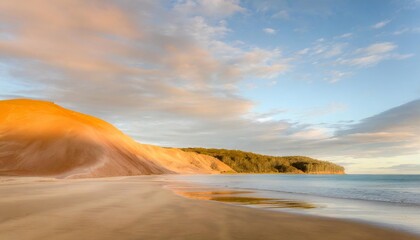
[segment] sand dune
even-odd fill
[[[178,149],[167,149],[156,146],[139,144],[110,124],[97,118],[69,110],[63,108],[50,102],[30,100],[7,100],[0,102],[0,175],[53,176],[66,178],[118,176],[175,173],[219,173],[225,171],[232,171],[229,167],[216,159],[208,156],[184,152]]]

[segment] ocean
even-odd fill
[[[350,174],[344,175],[294,175],[272,174],[239,174],[237,175],[188,175],[172,176],[167,180],[174,181],[187,182],[209,187],[223,189],[251,190],[253,196],[268,198],[302,201],[312,204],[317,207],[308,209],[290,208],[274,208],[270,210],[341,218],[364,222],[410,232],[420,234],[420,175],[354,175]]]

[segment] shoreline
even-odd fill
[[[338,239],[420,239],[420,237],[405,232],[374,226],[368,224],[338,219],[256,209],[209,201],[190,199],[177,195],[165,187],[165,181],[159,176],[144,176],[84,179],[18,178],[0,178],[0,213],[0,237],[6,239],[150,239],[298,239],[312,239],[317,240]]]
[[[306,209],[314,208],[315,209],[325,208],[325,206],[320,206],[308,200],[303,201],[295,200],[294,196],[304,195],[307,198],[330,198],[323,196],[318,196],[302,193],[293,193],[268,190],[263,190],[251,188],[216,187],[203,184],[193,183],[187,181],[174,184],[182,187],[171,186],[163,186],[176,194],[184,198],[216,202],[220,204],[224,204],[233,206],[237,206],[272,212],[299,215],[305,217],[317,217],[331,219],[336,219],[342,221],[365,224],[376,227],[383,228],[415,235],[420,236],[419,232],[401,225],[388,223],[379,222],[371,220],[358,218],[347,218],[324,215],[319,213],[312,213],[306,212]],[[215,199],[211,199],[211,197],[222,193],[226,191],[225,196],[238,196],[235,192],[240,193],[239,196],[242,195],[258,200],[261,196],[261,192],[269,192],[280,193],[291,196],[288,198],[284,198],[280,199],[271,197],[267,198],[263,197],[262,199],[272,200],[274,201],[279,200],[280,202],[285,201],[291,202],[297,204],[303,204],[304,207],[284,207],[270,206],[272,203],[265,204],[249,202],[244,203],[232,201],[222,201]],[[335,198],[330,199],[345,201],[371,202],[367,200],[355,199]],[[394,203],[383,201],[379,203],[392,205]],[[181,185],[187,185],[189,184],[195,185],[197,186],[185,187]],[[315,207],[305,207],[306,204]],[[208,193],[203,196],[203,192]],[[197,192],[200,194],[193,194]]]
[[[259,204],[249,203],[244,204],[226,201],[225,203],[241,205],[245,207],[249,207],[277,212],[307,216],[324,217],[372,225],[373,226],[390,229],[420,236],[417,217],[420,210],[418,203],[395,202],[372,199],[349,198],[336,196],[332,195],[328,196],[318,193],[302,192],[296,191],[292,192],[271,188],[264,188],[256,185],[238,184],[236,182],[255,182],[260,180],[256,178],[243,178],[243,175],[240,179],[230,178],[223,178],[223,181],[213,181],[210,176],[202,175],[193,176],[189,175],[178,175],[172,177],[172,180],[179,181],[181,185],[193,184],[193,188],[220,191],[226,190],[231,191],[248,192],[247,197],[267,198],[274,200],[294,202],[296,204],[309,204],[315,206],[302,208],[296,207],[281,207],[259,206]],[[185,197],[195,198],[194,195]],[[195,192],[192,188],[191,192]],[[214,201],[221,202],[216,199]]]

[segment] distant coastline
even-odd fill
[[[208,155],[218,159],[229,166],[238,173],[275,173],[308,174],[345,174],[345,169],[341,166],[333,163],[304,156],[270,156],[237,150],[218,149],[196,148],[182,148],[182,150],[189,152],[195,152],[201,154]]]

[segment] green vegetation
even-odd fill
[[[211,156],[216,158],[223,162],[239,173],[288,173],[327,174],[339,174],[344,173],[344,168],[330,162],[318,160],[312,158],[301,156],[286,156],[282,157],[274,156],[269,156],[236,150],[216,149],[194,148],[185,148],[181,150],[189,152],[194,152]]]

